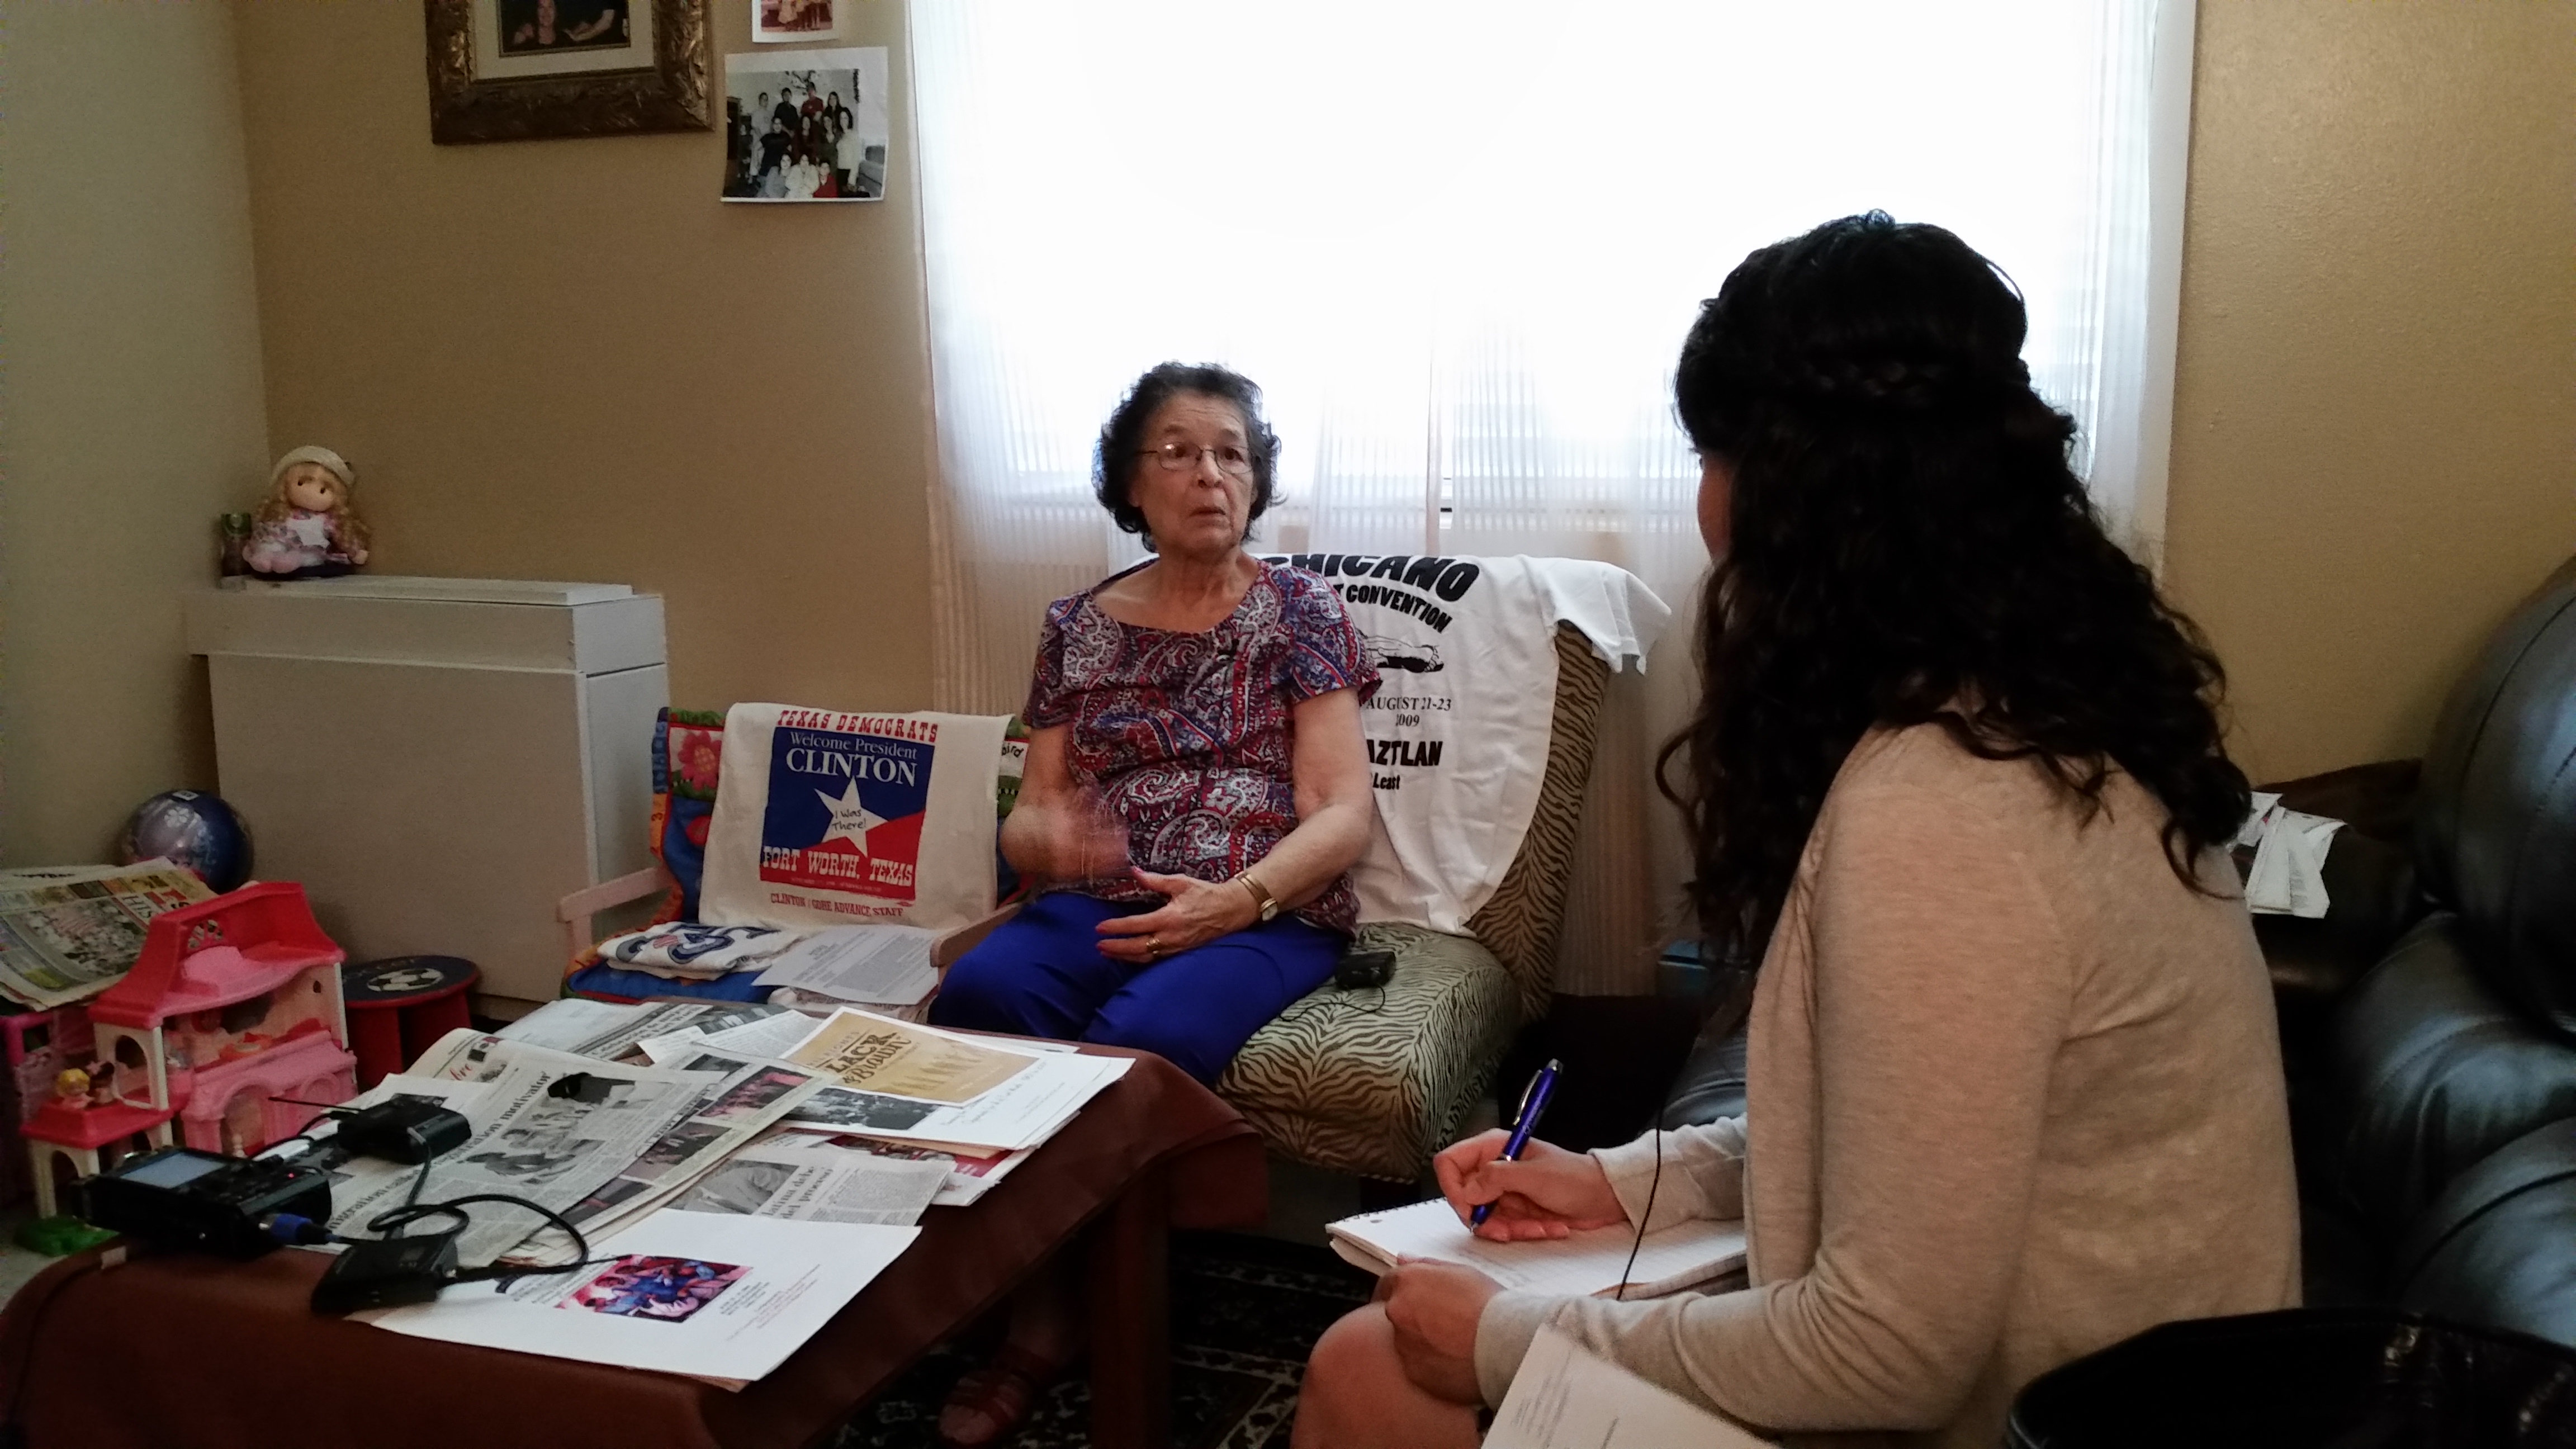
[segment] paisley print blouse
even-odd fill
[[[1356,689],[1365,702],[1379,681],[1361,636],[1328,584],[1311,572],[1265,563],[1234,612],[1205,633],[1169,632],[1120,622],[1097,606],[1096,593],[1119,576],[1049,606],[1024,716],[1033,728],[1070,724],[1068,756],[1074,779],[1096,785],[1127,828],[1130,859],[1150,871],[1222,881],[1257,863],[1298,823],[1292,779],[1294,705],[1335,690]],[[1357,898],[1346,874],[1294,914],[1319,927],[1347,934],[1356,928]],[[1163,898],[1127,877],[1086,883],[1083,891],[1111,900],[1158,901]]]

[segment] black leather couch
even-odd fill
[[[2373,1267],[2385,1298],[2408,1308],[2576,1344],[2576,560],[2558,570],[2492,637],[2450,696],[2424,764],[2412,811],[2413,910],[2398,911],[2403,934],[2327,1008],[2316,1051],[2293,1057],[2294,1082],[2311,1089],[2300,1122],[2314,1214],[2341,1213],[2355,1229],[2360,1284]]]
[[[2346,820],[2325,866],[2331,909],[2324,921],[2256,918],[2274,978],[2299,1156],[2311,1303],[2397,1306],[2576,1344],[2576,560],[2570,560],[2497,631],[2450,697],[2427,759],[2365,766],[2277,786],[2290,806]],[[1714,1011],[1672,1085],[1663,1125],[1703,1122],[1744,1110],[1744,1046],[1739,1009]]]

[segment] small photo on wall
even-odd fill
[[[736,53],[726,56],[726,169],[722,189],[723,200],[753,202],[818,202],[878,200],[883,197],[891,131],[887,92],[888,52],[883,46],[809,51]]]
[[[858,0],[753,0],[753,36],[756,43],[811,42],[841,38],[849,10]]]

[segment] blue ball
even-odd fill
[[[246,824],[228,804],[211,793],[183,789],[161,793],[144,802],[132,813],[119,839],[119,853],[125,864],[162,856],[194,872],[212,889],[220,893],[236,888],[249,878],[253,863],[252,843]]]

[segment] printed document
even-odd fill
[[[658,1002],[619,1004],[564,997],[502,1027],[497,1035],[505,1040],[603,1060],[617,1060],[651,1040],[687,1033],[707,1036],[743,1024],[786,1017],[797,1036],[810,1029],[811,1020],[762,1003]]]
[[[843,1009],[825,1020],[784,1056],[786,1061],[819,1072],[849,1089],[953,1105],[969,1103],[1027,1071],[1036,1061],[1031,1055],[992,1046],[973,1039],[854,1009]]]
[[[1538,1332],[1484,1441],[1484,1449],[1771,1449],[1767,1442],[1590,1352],[1561,1330],[1546,1326]]]
[[[1030,1055],[1031,1067],[970,1103],[952,1106],[828,1085],[785,1117],[787,1126],[807,1131],[851,1134],[973,1155],[1035,1146],[1051,1137],[1092,1098],[1126,1072],[1130,1058],[1062,1054]]]
[[[774,1014],[711,1029],[693,1025],[666,1035],[644,1038],[636,1044],[657,1066],[705,1050],[777,1059],[812,1032],[816,1019],[796,1011],[779,1011]]]
[[[922,927],[884,924],[827,928],[813,933],[775,956],[756,980],[761,986],[790,987],[839,1000],[905,1007],[921,1001],[936,990],[940,980],[932,961],[932,949],[940,933]]]
[[[704,1378],[735,1389],[774,1370],[912,1243],[920,1229],[679,1211],[665,1208],[593,1248],[598,1261],[575,1271],[455,1285],[431,1303],[354,1315],[379,1327],[413,1336]]]
[[[1327,1226],[1329,1244],[1346,1260],[1378,1275],[1391,1271],[1402,1257],[1432,1258],[1477,1269],[1509,1289],[1572,1295],[1612,1296],[1618,1292],[1633,1244],[1637,1251],[1626,1297],[1653,1297],[1705,1283],[1744,1266],[1745,1234],[1741,1221],[1697,1221],[1674,1224],[1648,1234],[1638,1244],[1632,1228],[1621,1226],[1575,1232],[1564,1239],[1498,1242],[1476,1237],[1442,1198],[1342,1220]]]

